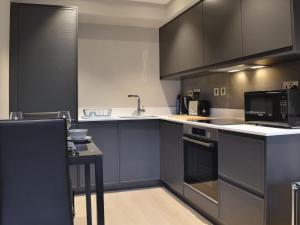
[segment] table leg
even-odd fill
[[[98,225],[103,225],[105,224],[104,215],[104,199],[103,192],[104,194],[103,185],[103,164],[102,157],[97,157],[95,165],[96,191],[97,197],[96,195],[97,201],[97,219]]]
[[[92,212],[91,201],[91,197],[90,182],[91,184],[90,175],[90,164],[85,164],[85,187],[86,201],[86,205],[87,221],[87,225],[92,225]]]

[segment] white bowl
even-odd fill
[[[69,134],[71,138],[71,139],[76,140],[78,140],[86,138],[88,131],[87,129],[71,129],[70,131],[69,129]]]

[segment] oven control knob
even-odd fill
[[[206,133],[207,138],[210,138],[211,137],[211,133],[209,132]]]

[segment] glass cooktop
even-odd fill
[[[230,125],[245,124],[245,121],[240,119],[235,119],[226,118],[222,119],[215,119],[199,120],[188,120],[194,122],[205,123],[217,125]]]

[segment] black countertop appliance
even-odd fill
[[[246,123],[256,124],[270,126],[292,128],[300,128],[300,89],[290,89],[289,90],[267,91],[246,92],[244,96],[245,98],[245,119]]]
[[[206,100],[200,100],[198,104],[198,115],[206,117],[210,116],[210,102]]]

